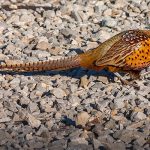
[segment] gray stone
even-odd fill
[[[96,149],[100,149],[101,148],[111,150],[109,149],[114,150],[120,150],[118,149],[125,150],[126,149],[125,144],[122,142],[112,143],[108,141],[102,140],[100,140],[94,139],[94,143],[93,141],[94,147]]]
[[[114,100],[114,104],[116,109],[122,109],[125,105],[124,98],[120,97],[121,98],[115,98]]]
[[[99,110],[104,111],[104,110],[108,108],[106,108],[110,102],[109,100],[105,100],[103,101],[98,101],[97,104],[99,106],[97,106]]]
[[[8,57],[6,55],[2,54],[0,54],[0,60],[2,61],[6,59],[8,59]]]
[[[86,124],[87,123],[88,123],[90,116],[87,112],[80,112],[82,113],[77,114],[76,121],[76,125],[80,125],[85,126]]]
[[[35,18],[33,14],[24,14],[20,17],[19,21],[21,22],[30,23],[31,24],[34,20]]]
[[[48,11],[44,11],[43,16],[43,17],[50,18],[55,17],[55,11],[53,10],[46,10]]]
[[[131,117],[132,120],[142,120],[146,119],[146,115],[142,112],[134,112]]]
[[[0,129],[0,145],[5,145],[9,140],[10,136],[7,132],[2,129]]]
[[[77,96],[71,95],[70,97],[69,95],[69,100],[72,107],[76,107],[76,106],[80,105],[81,99]]]
[[[55,117],[56,119],[60,120],[62,116],[60,112],[56,112]]]
[[[75,144],[75,143],[78,144],[83,144],[88,145],[88,141],[84,138],[78,137],[73,137],[75,138],[71,138],[71,142]]]
[[[49,50],[51,47],[49,43],[45,41],[40,41],[36,46],[37,49],[42,50]]]
[[[112,119],[110,120],[109,121],[105,123],[105,128],[110,129],[114,129],[116,126],[116,121]]]
[[[48,149],[53,150],[54,149],[63,150],[67,148],[67,141],[63,139],[59,139],[61,140],[57,140],[53,142],[48,144]]]
[[[106,22],[106,26],[111,27],[115,27],[117,24],[116,20],[112,18],[107,16],[108,17],[105,17]]]
[[[99,76],[98,78],[98,82],[99,81],[103,83],[106,84],[110,83],[108,81],[108,78],[104,76]]]
[[[38,57],[39,59],[48,58],[50,55],[50,53],[46,51],[38,50],[34,51],[32,51],[32,56],[34,57]]]
[[[43,94],[43,92],[37,90],[33,90],[29,95],[30,99],[33,99],[31,100],[36,99],[37,99],[41,97]]]
[[[107,10],[106,4],[105,6],[104,1],[97,1],[94,8],[95,9],[95,13],[100,13],[101,16],[101,12],[103,12],[106,8]]]
[[[33,115],[29,114],[28,115],[28,121],[29,125],[33,128],[37,128],[41,125],[41,121],[35,118]]]
[[[143,1],[141,0],[132,0],[132,2],[139,4]]]
[[[20,83],[20,79],[18,78],[14,78],[13,80],[9,82],[10,85],[14,87],[18,86]]]
[[[74,10],[71,12],[71,16],[76,20],[74,21],[82,22],[81,16],[79,15],[78,11]]]
[[[0,146],[0,149],[3,150],[7,150],[7,146],[3,145],[4,146]]]
[[[31,113],[35,112],[39,110],[37,104],[32,102],[29,103],[29,108]]]
[[[116,0],[114,6],[116,8],[123,8],[129,3],[125,0]]]
[[[93,150],[92,145],[80,144],[69,143],[67,149],[65,150],[76,150],[74,149],[79,150]]]
[[[150,11],[149,12],[148,11],[146,15],[147,19],[147,24],[150,24]]]
[[[96,134],[99,136],[97,137],[105,137],[106,134],[107,136],[110,132],[110,130],[108,129],[105,130],[104,128],[105,127],[100,124],[96,124],[92,131]]]
[[[9,117],[2,117],[4,118],[0,119],[0,123],[10,122],[11,120],[11,118]]]
[[[138,138],[134,141],[135,146],[136,145],[139,145],[141,148],[145,143],[146,145],[147,140],[146,142],[145,137],[140,137]]]
[[[65,29],[60,30],[60,33],[64,35],[66,37],[70,36],[74,33],[73,32],[71,29],[67,28]]]
[[[53,93],[56,98],[60,98],[60,99],[66,96],[66,94],[64,90],[60,88],[55,88],[53,91]]]

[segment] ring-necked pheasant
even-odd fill
[[[8,64],[10,65],[4,64],[0,65],[0,70],[11,70],[21,72],[32,71],[53,70],[64,70],[77,67],[83,67],[88,69],[99,70],[106,69],[112,72],[129,72],[131,75],[138,76],[140,71],[145,68],[149,66],[150,66],[150,30],[128,30],[120,33],[107,40],[96,48],[92,50],[85,52],[85,53],[69,57],[64,58],[57,60],[53,60],[37,62],[31,62],[19,64]]]

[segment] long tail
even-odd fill
[[[11,71],[24,72],[35,71],[39,71],[56,70],[64,70],[73,68],[80,67],[80,59],[78,55],[77,56],[73,56],[60,59],[54,60],[43,61],[35,62],[20,63],[12,64],[1,64],[0,66],[0,70],[5,71]]]
[[[78,67],[82,67],[95,70],[100,70],[104,68],[104,66],[102,66],[100,67],[95,65],[95,61],[98,59],[101,59],[102,55],[102,49],[99,47],[96,48],[90,51],[88,51],[79,55],[72,56],[60,59],[54,60],[43,61],[35,62],[20,63],[12,64],[1,64],[0,66],[0,70],[5,71],[12,71],[21,72],[38,71],[57,70],[65,70]]]

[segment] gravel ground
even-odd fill
[[[2,72],[0,76],[0,149],[4,150],[7,149],[11,150],[16,149],[44,149],[71,150],[105,150],[123,150],[127,149],[138,150],[149,150],[150,140],[150,75],[145,76],[144,80],[137,80],[138,88],[122,84],[113,74],[106,71],[96,72],[80,68],[67,71],[54,72],[48,71],[47,72],[16,74],[17,73],[9,74]],[[0,60],[9,63],[26,61],[35,61],[44,60],[77,54],[95,47],[102,42],[123,30],[139,28],[140,29],[150,28],[150,0],[105,0],[101,1],[95,0],[12,0],[0,0]],[[128,79],[128,74],[123,77]]]

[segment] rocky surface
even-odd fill
[[[26,73],[22,74],[2,72],[0,76],[0,149],[56,149],[61,150],[65,149],[70,150],[96,150],[100,149],[115,150],[119,149],[123,150],[128,149],[148,150],[150,142],[150,75],[146,75],[143,80],[137,80],[138,88],[127,85],[122,85],[120,81],[110,73],[105,71],[96,72],[80,68],[66,71],[54,72],[49,71],[36,73]],[[97,0],[36,0],[1,0],[0,7],[0,58],[1,62],[13,63],[12,60],[21,62],[45,60],[72,55],[94,48],[100,43],[123,30],[138,28],[143,29],[150,28],[150,4],[149,0],[105,0],[101,1]],[[129,76],[125,75],[125,78]]]

